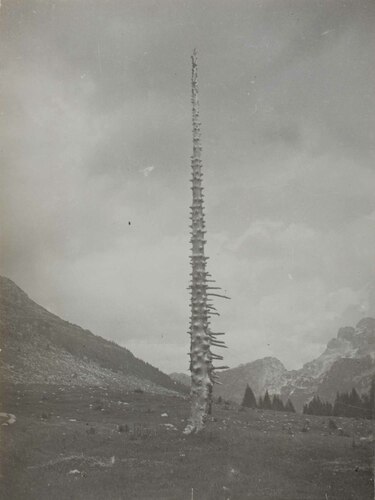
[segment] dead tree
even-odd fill
[[[212,352],[211,347],[226,347],[224,342],[216,338],[224,333],[213,333],[210,328],[210,319],[212,315],[219,315],[211,302],[211,296],[229,298],[211,291],[221,289],[212,285],[214,283],[206,269],[206,263],[208,259],[205,255],[205,221],[202,178],[201,141],[199,114],[198,82],[197,67],[197,53],[195,49],[192,58],[192,113],[193,135],[193,153],[191,158],[192,178],[191,233],[191,282],[190,286],[191,298],[190,302],[191,310],[189,334],[191,338],[190,355],[191,387],[191,416],[189,425],[185,428],[185,433],[198,432],[204,428],[207,417],[211,412],[213,384],[217,381],[216,370],[227,368],[226,366],[213,366],[214,360],[220,360],[224,357]]]

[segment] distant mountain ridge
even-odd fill
[[[220,385],[215,386],[215,395],[221,396],[225,399],[229,399],[241,403],[246,386],[248,383],[257,397],[267,389],[272,393],[278,393],[280,381],[287,372],[283,364],[276,357],[267,357],[223,371],[220,375]]]
[[[113,386],[125,389],[140,389],[152,392],[166,392],[173,391],[186,392],[186,388],[155,367],[135,357],[129,350],[66,321],[51,313],[30,299],[14,282],[7,278],[0,276],[0,335],[1,339],[0,366],[0,375],[2,380],[17,383],[51,383],[55,384]]]
[[[344,327],[339,329],[337,336],[329,341],[325,350],[320,356],[304,365],[301,369],[288,371],[277,358],[271,357],[256,360],[219,373],[221,385],[215,386],[214,395],[241,403],[245,390],[248,383],[257,397],[267,390],[272,394],[281,394],[284,400],[290,398],[297,409],[301,409],[304,403],[310,399],[316,394],[326,400],[333,400],[337,391],[348,391],[354,387],[360,392],[368,391],[372,378],[375,374],[375,318],[364,318],[354,327]],[[183,382],[184,379],[178,377],[179,374],[173,374],[174,379]]]
[[[333,400],[337,391],[347,391],[354,387],[360,392],[368,391],[372,378],[375,374],[375,319],[368,317],[359,321],[355,328],[351,327],[340,328],[336,337],[329,341],[325,351],[316,359],[306,364],[299,370],[294,370],[288,373],[280,391],[283,396],[290,396],[298,407],[315,394],[327,400]]]

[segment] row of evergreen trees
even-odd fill
[[[359,395],[355,388],[348,392],[337,393],[334,403],[321,400],[318,396],[314,396],[310,402],[304,405],[303,410],[303,414],[326,416],[338,416],[362,418],[370,419],[375,418],[375,377],[372,381],[370,389],[367,394]],[[243,407],[264,409],[278,411],[295,412],[294,406],[289,398],[285,405],[279,395],[273,395],[271,398],[267,390],[264,396],[260,396],[258,401],[249,385],[247,385],[242,402]]]
[[[289,412],[296,412],[292,403],[289,398],[284,406],[284,404],[280,396],[274,394],[271,399],[267,389],[263,398],[261,395],[257,401],[253,392],[249,385],[247,385],[244,395],[242,403],[242,407],[252,408],[256,408],[269,410]]]
[[[317,396],[314,396],[312,400],[303,406],[303,414],[330,416],[338,416],[364,418],[370,419],[375,417],[375,380],[373,378],[370,389],[368,394],[359,395],[354,387],[350,392],[338,392],[333,405],[329,402],[323,401]]]
[[[328,416],[332,416],[333,412],[333,407],[330,402],[322,401],[318,396],[314,396],[312,400],[308,403],[303,406],[303,413],[306,414],[313,415]]]

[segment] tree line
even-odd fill
[[[375,419],[375,378],[373,378],[368,392],[360,395],[354,387],[351,391],[345,392],[337,392],[335,400],[333,404],[323,400],[316,395],[307,403],[303,407],[303,414],[326,416],[338,416],[371,419]],[[249,385],[247,385],[244,394],[242,404],[243,407],[289,412],[295,412],[294,406],[289,398],[285,404],[280,396],[276,394],[271,397],[267,390],[264,395],[259,397],[257,400],[253,391]]]
[[[375,379],[373,379],[370,388],[369,392],[361,395],[357,392],[355,388],[347,392],[337,392],[335,400],[333,404],[322,400],[318,396],[314,396],[310,402],[304,405],[303,410],[304,414],[328,416],[335,416],[352,417],[370,419],[375,418]]]
[[[264,409],[269,410],[289,412],[295,412],[295,409],[290,399],[284,404],[280,396],[276,394],[271,397],[267,389],[263,397],[261,395],[257,401],[253,391],[249,385],[247,385],[245,391],[242,403],[242,407]]]

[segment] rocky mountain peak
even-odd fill
[[[360,320],[356,326],[356,329],[360,334],[363,330],[375,332],[375,318],[369,317],[368,317]]]
[[[287,371],[285,367],[282,362],[278,359],[274,357],[269,356],[267,357],[261,358],[249,363],[239,365],[239,367],[245,368],[248,367],[254,368],[265,369],[273,368],[282,371],[280,372]]]
[[[375,319],[370,317],[362,319],[357,325],[356,328],[356,334],[354,338],[353,343],[357,351],[357,355],[363,356],[368,355],[375,359]]]
[[[372,353],[375,349],[375,318],[368,317],[359,321],[355,328],[346,326],[339,329],[337,335],[337,337],[332,339],[328,342],[326,351],[320,356],[325,356],[329,355],[331,357],[336,355],[336,357],[356,357]]]
[[[328,400],[333,400],[337,390],[350,390],[355,386],[359,392],[367,391],[372,377],[375,372],[375,318],[364,318],[354,327],[348,326],[340,328],[335,337],[329,341],[323,353],[315,359],[305,364],[301,369],[288,371],[279,359],[272,357],[268,357],[256,360],[225,371],[221,376],[222,385],[215,389],[215,393],[226,398],[241,402],[247,383],[251,387],[256,395],[264,394],[266,389],[272,394],[280,393],[284,399],[291,398],[296,408],[300,411],[304,403],[316,393]]]
[[[349,341],[349,342],[352,341],[355,335],[355,329],[352,327],[343,327],[338,330],[337,339]]]

